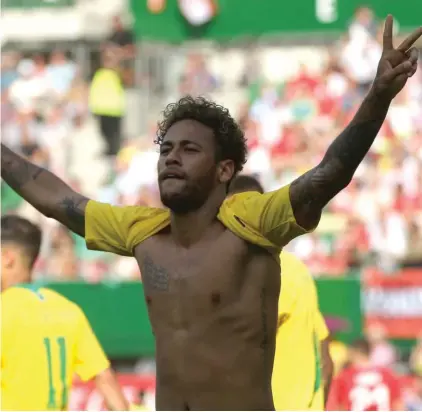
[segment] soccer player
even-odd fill
[[[328,330],[323,317],[319,309],[317,292],[314,281],[306,265],[293,255],[283,251],[281,255],[281,262],[282,284],[279,301],[279,314],[272,384],[274,401],[277,410],[323,410],[327,399],[333,373],[333,365],[329,351]]]
[[[89,248],[135,257],[141,270],[148,311],[156,341],[157,383],[155,407],[159,410],[190,410],[194,409],[235,410],[274,410],[271,382],[276,337],[280,274],[279,256],[283,247],[293,238],[313,230],[318,224],[323,207],[347,185],[372,144],[387,114],[391,101],[416,71],[418,54],[411,46],[422,34],[422,29],[417,30],[405,39],[396,50],[392,44],[392,15],[386,19],[383,53],[373,85],[351,123],[332,143],[320,163],[288,185],[269,193],[261,194],[254,192],[241,193],[226,199],[229,182],[242,168],[246,160],[247,151],[244,133],[225,108],[203,98],[186,97],[164,109],[164,120],[159,124],[157,140],[160,150],[158,165],[158,180],[161,199],[166,209],[137,206],[119,207],[90,200],[75,192],[55,175],[31,163],[4,146],[1,155],[2,178],[26,200],[46,216],[56,219],[73,231],[84,237]]]
[[[27,220],[17,216],[6,216],[1,218],[1,262],[2,274],[1,313],[2,317],[1,330],[1,410],[66,410],[68,403],[68,396],[75,373],[84,381],[94,378],[98,389],[111,410],[128,410],[129,406],[111,369],[110,365],[85,316],[78,306],[54,291],[31,283],[31,273],[33,265],[38,255],[41,241],[41,231],[37,226]]]
[[[333,366],[328,347],[328,330],[319,309],[318,298],[314,281],[305,264],[292,254],[282,251],[280,256],[281,266],[281,288],[278,306],[278,316],[276,346],[272,379],[272,387],[275,410],[324,410],[324,400],[327,396],[333,372]],[[229,194],[251,191],[265,192],[258,180],[252,176],[240,175],[234,179],[230,186]]]
[[[399,380],[388,368],[382,367],[372,366],[369,359],[370,349],[369,343],[365,339],[360,339],[353,343],[350,349],[350,366],[345,368],[337,377],[333,386],[332,401],[332,406],[333,410],[355,411],[397,411],[404,410],[404,406],[402,400]]]

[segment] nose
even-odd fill
[[[167,155],[165,159],[165,164],[166,166],[175,165],[181,165],[181,161],[180,157],[179,152],[176,148],[173,148]]]

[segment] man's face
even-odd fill
[[[231,161],[216,162],[216,145],[212,129],[194,120],[182,120],[170,127],[160,147],[160,155],[158,163],[158,175],[160,194],[162,203],[176,213],[186,213],[202,206],[214,188],[230,179]]]

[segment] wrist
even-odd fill
[[[391,103],[393,99],[394,98],[390,96],[383,93],[378,92],[376,88],[372,85],[365,99],[366,100],[380,106],[380,108],[388,108]]]

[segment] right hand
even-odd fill
[[[413,32],[395,49],[393,45],[393,17],[388,14],[385,23],[383,38],[383,46],[382,55],[378,65],[377,73],[372,86],[372,91],[377,97],[381,97],[383,100],[390,101],[401,91],[409,78],[414,75],[417,69],[418,59],[418,50],[413,45],[422,35],[422,27],[420,27]]]

